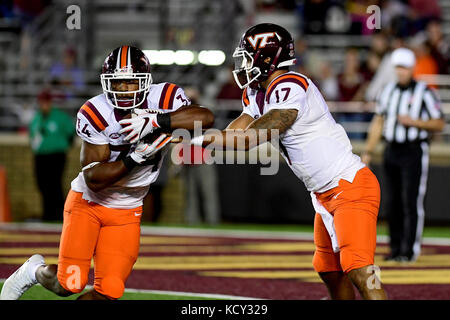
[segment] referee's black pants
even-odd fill
[[[418,142],[400,144],[392,143],[387,145],[384,153],[385,187],[384,198],[385,196],[385,208],[389,224],[391,256],[405,256],[411,259],[416,259],[420,253],[421,242],[424,220],[424,204],[428,172],[428,163],[429,159],[428,146],[428,142]]]
[[[64,196],[62,182],[63,173],[66,161],[66,153],[52,153],[54,154],[39,155],[35,155],[35,171],[37,183],[40,192],[41,192],[43,204],[43,210],[42,221],[63,221]]]

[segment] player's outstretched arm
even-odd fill
[[[298,110],[294,109],[273,109],[260,118],[251,123],[247,129],[255,129],[253,130],[265,129],[269,130],[269,135],[272,130],[278,130],[280,134],[284,133],[294,123],[296,119],[298,114]]]
[[[245,130],[254,120],[254,118],[249,115],[245,113],[242,113],[239,117],[234,120],[227,126],[225,130],[240,130],[238,129]]]
[[[212,127],[214,120],[214,115],[209,109],[196,105],[190,105],[188,106],[184,106],[175,111],[166,113],[153,113],[138,109],[135,111],[137,116],[128,119],[124,119],[118,122],[124,127],[118,132],[128,134],[124,139],[132,143],[135,143],[155,130],[155,129],[160,128],[163,133],[172,133],[173,130],[182,129],[193,130],[195,123],[200,121],[202,128],[206,129]]]
[[[194,121],[200,121],[202,125],[202,128],[207,129],[212,127],[214,123],[214,116],[212,112],[207,108],[197,105],[191,105],[187,106],[184,106],[173,112],[158,115],[160,119],[166,117],[166,126],[161,126],[162,131],[169,133],[176,129],[181,129],[194,130]]]
[[[222,136],[218,137],[213,134],[206,134],[199,139],[195,138],[192,140],[194,144],[201,144],[202,146],[206,146],[212,144],[217,148],[223,148],[237,150],[248,150],[258,145],[266,142],[270,140],[275,129],[277,134],[282,134],[294,123],[297,118],[298,112],[296,109],[273,109],[258,119],[251,122],[245,130],[228,130],[222,131]]]

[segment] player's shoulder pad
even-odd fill
[[[285,73],[274,80],[272,81],[266,91],[266,102],[269,103],[270,99],[270,98],[276,87],[277,87],[281,84],[286,84],[286,83],[295,85],[299,87],[306,92],[309,86],[309,84],[308,79],[304,76],[300,74],[296,73]]]
[[[161,83],[159,84],[160,88],[160,95],[158,105],[160,109],[169,110],[173,108],[175,96],[176,92],[181,88],[177,85],[172,83],[164,82],[166,83]]]
[[[95,99],[91,99],[87,101],[86,101],[80,109],[79,114],[83,115],[94,128],[99,132],[101,132],[106,129],[109,125],[99,110],[99,109],[95,104]]]

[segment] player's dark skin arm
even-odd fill
[[[202,128],[206,129],[212,127],[214,123],[214,116],[212,112],[208,109],[197,105],[191,105],[182,107],[175,111],[165,114],[170,117],[170,129],[173,130],[177,129],[181,129],[194,130],[194,121],[200,121],[202,125]]]
[[[258,145],[266,142],[270,140],[272,135],[272,130],[278,130],[278,134],[284,133],[296,120],[298,112],[296,109],[273,109],[258,119],[252,122],[243,130],[239,128],[239,124],[243,124],[251,118],[250,116],[244,117],[235,123],[233,122],[224,132],[223,130],[221,139],[209,134],[205,135],[203,146],[206,146],[212,144],[218,148],[222,148],[238,150],[248,150]]]
[[[96,145],[83,141],[81,148],[80,159],[82,167],[84,167],[94,162],[101,162],[91,168],[90,168],[83,171],[84,178],[88,187],[93,191],[97,192],[113,184],[129,173],[129,171],[122,160],[111,162],[107,162],[110,156],[110,150],[109,145]]]
[[[239,117],[235,119],[227,126],[225,130],[231,130],[229,131],[236,130],[243,130],[247,128],[254,120],[254,118],[249,115],[245,113],[242,113]]]

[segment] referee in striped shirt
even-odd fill
[[[420,253],[421,240],[424,221],[424,200],[427,182],[429,158],[429,144],[432,133],[442,131],[445,125],[439,99],[435,91],[431,89],[422,81],[416,81],[413,77],[413,69],[415,65],[414,53],[405,47],[394,50],[391,57],[397,77],[397,81],[386,85],[377,98],[376,113],[370,126],[365,149],[362,155],[362,161],[369,165],[373,151],[383,135],[387,143],[384,153],[384,173],[385,189],[383,195],[385,199],[385,205],[389,226],[391,253],[384,260],[412,262],[416,260]]]

